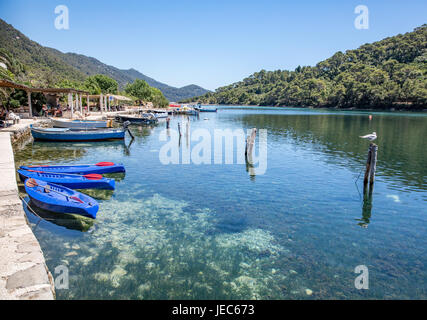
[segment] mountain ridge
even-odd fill
[[[86,77],[101,73],[114,79],[118,82],[120,88],[123,89],[127,83],[132,82],[136,79],[140,79],[144,80],[151,86],[160,89],[167,99],[171,101],[177,101],[202,95],[210,91],[193,84],[179,88],[174,87],[158,81],[148,76],[133,68],[125,70],[106,64],[96,58],[73,52],[64,53],[57,49],[43,46],[29,38],[4,20],[0,19],[0,48],[4,49],[12,54],[18,60],[26,66],[28,71],[27,80],[39,86],[52,86],[57,82],[62,80],[83,81]]]

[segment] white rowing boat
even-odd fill
[[[60,128],[82,129],[108,128],[107,127],[107,120],[103,121],[81,120],[75,120],[61,119],[51,118],[52,123],[53,127]]]

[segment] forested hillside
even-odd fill
[[[351,108],[399,108],[408,109],[427,108],[427,25],[423,25],[412,32],[387,38],[381,41],[370,44],[366,44],[355,50],[350,50],[344,53],[338,52],[328,59],[319,63],[313,67],[299,67],[292,71],[268,71],[262,70],[239,82],[217,89],[215,93],[208,93],[196,99],[184,100],[188,102],[194,100],[204,103],[274,106],[301,106]]]
[[[107,65],[94,58],[74,53],[64,53],[55,49],[44,47],[33,41],[4,21],[0,18],[0,49],[12,56],[25,66],[24,78],[32,83],[33,86],[54,86],[56,83],[66,81],[83,81],[89,76],[100,74],[105,75],[117,81],[120,89],[124,89],[128,83],[132,83],[134,80],[139,79],[145,80],[150,86],[160,89],[167,99],[174,101],[189,98],[207,93],[209,91],[195,85],[192,85],[181,88],[176,88],[157,81],[145,75],[134,69],[122,70],[112,66]]]

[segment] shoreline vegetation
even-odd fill
[[[421,111],[427,109],[427,23],[413,31],[395,36],[370,44],[363,45],[357,49],[336,53],[330,58],[320,62],[315,66],[298,66],[294,71],[282,70],[270,71],[262,70],[253,74],[239,82],[219,88],[214,92],[205,94],[199,97],[182,100],[182,104],[192,102],[206,104],[222,105],[281,106],[325,108],[343,109],[378,110]]]
[[[284,106],[264,105],[250,105],[228,104],[214,104],[204,103],[203,105],[207,106],[228,107],[234,107],[265,108],[277,109],[282,108],[290,108],[310,110],[319,110],[342,111],[354,111],[377,112],[427,112],[427,105],[417,109],[413,108],[411,109],[405,108],[401,108],[394,106],[391,108],[368,108],[352,107],[346,108],[330,107],[326,107],[320,106],[322,107],[310,106],[288,106],[282,105]],[[187,102],[185,103],[192,104],[196,104],[201,102],[197,101]]]

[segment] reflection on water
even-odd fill
[[[59,214],[47,211],[43,209],[39,208],[26,197],[23,203],[24,210],[27,215],[29,222],[34,224],[38,227],[40,223],[44,223],[45,228],[49,223],[64,228],[81,232],[87,232],[94,225],[94,220],[92,219],[77,215],[69,214]]]
[[[370,221],[372,214],[373,198],[372,200],[373,194],[373,188],[365,187],[364,189],[363,196],[362,217],[362,218],[357,220],[361,222],[358,225],[362,227],[367,228],[370,222]]]
[[[250,163],[227,165],[161,165],[159,151],[165,142],[159,142],[159,135],[166,125],[160,124],[154,127],[130,127],[135,137],[134,143],[102,143],[77,146],[68,144],[30,144],[16,153],[17,166],[26,163],[94,163],[106,160],[125,164],[127,170],[126,175],[111,175],[117,180],[115,192],[83,190],[99,200],[100,208],[97,218],[90,227],[76,227],[80,222],[47,215],[48,221],[30,219],[44,252],[50,269],[62,264],[68,265],[70,274],[70,289],[56,292],[59,299],[302,299],[427,298],[427,202],[425,157],[426,116],[374,114],[371,122],[366,114],[355,113],[252,109],[219,109],[218,113],[200,117],[173,117],[171,123],[173,130],[181,123],[182,135],[181,150],[189,150],[194,142],[186,138],[187,131],[203,128],[210,130],[264,128],[268,130],[268,168],[266,174],[254,176]],[[378,132],[379,158],[375,188],[361,194],[362,180],[356,179],[365,167],[368,143],[357,137],[373,131]],[[361,291],[354,288],[354,268],[362,264],[368,266],[370,274],[370,289]]]
[[[239,116],[245,127],[255,127],[268,129],[271,139],[279,139],[288,138],[299,147],[311,148],[329,156],[329,160],[339,164],[347,165],[346,161],[341,161],[343,156],[358,163],[364,159],[368,145],[366,141],[358,138],[359,136],[376,131],[378,135],[376,143],[380,147],[378,169],[385,177],[392,176],[394,180],[405,182],[411,190],[422,189],[427,190],[427,167],[424,161],[427,157],[427,143],[425,139],[427,133],[426,116],[401,116],[382,114],[374,115],[372,120],[369,120],[368,114],[357,115],[335,114],[300,114],[290,116],[286,114],[275,115],[270,112],[262,115],[252,114]]]

